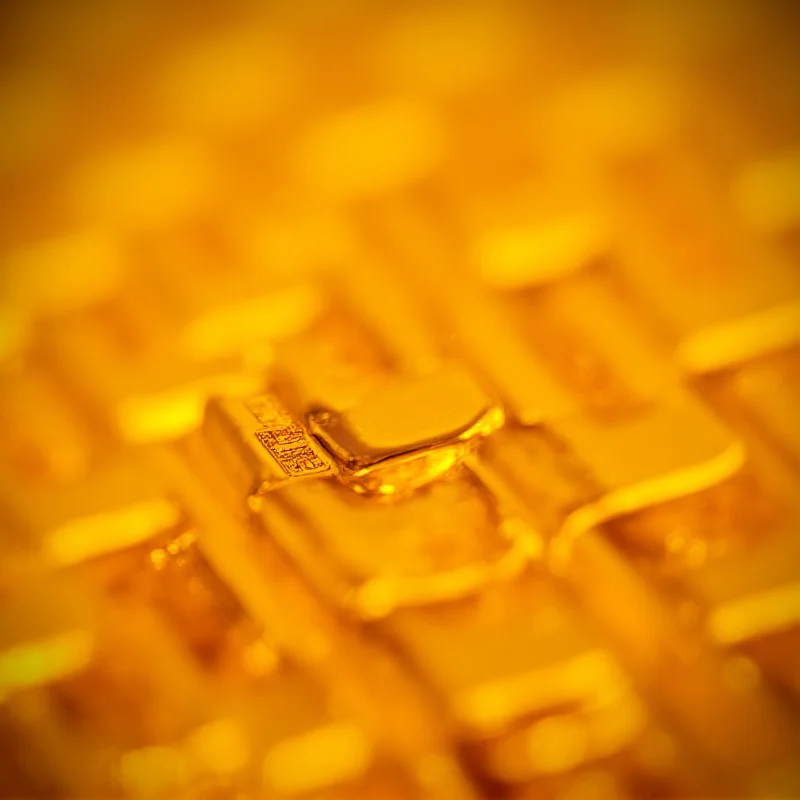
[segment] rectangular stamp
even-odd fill
[[[289,424],[273,428],[266,428],[255,432],[255,436],[287,475],[294,477],[323,473],[330,470],[330,465],[317,451],[312,444],[310,438],[304,429],[295,423],[290,422]]]

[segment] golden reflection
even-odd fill
[[[153,0],[30,2],[0,11],[0,187],[0,797],[171,800],[617,800],[800,795],[800,552],[800,189],[797,16],[792,4],[760,0],[559,0],[458,0],[163,3]]]

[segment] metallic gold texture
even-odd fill
[[[0,554],[0,800],[672,800],[800,797],[800,57],[795,4],[776,0],[408,0],[197,0],[29,0],[0,7]]]

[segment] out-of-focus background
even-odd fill
[[[800,558],[798,502],[800,367],[800,6],[792,2],[625,0],[280,1],[27,0],[0,10],[0,796],[98,798],[631,800],[635,798],[788,797],[800,794]]]

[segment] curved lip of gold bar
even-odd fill
[[[367,469],[422,452],[454,445],[488,434],[501,426],[503,422],[503,412],[493,405],[482,409],[463,425],[438,435],[421,439],[401,448],[375,448],[360,438],[342,414],[323,408],[314,410],[307,414],[307,424],[313,435],[339,461],[351,470]]]
[[[527,542],[509,537],[507,541],[507,548],[485,563],[473,562],[440,571],[434,575],[417,576],[386,576],[370,578],[349,590],[338,600],[361,620],[377,620],[387,617],[398,609],[419,608],[474,597],[489,585],[513,579],[522,573],[531,562],[530,549]]]

